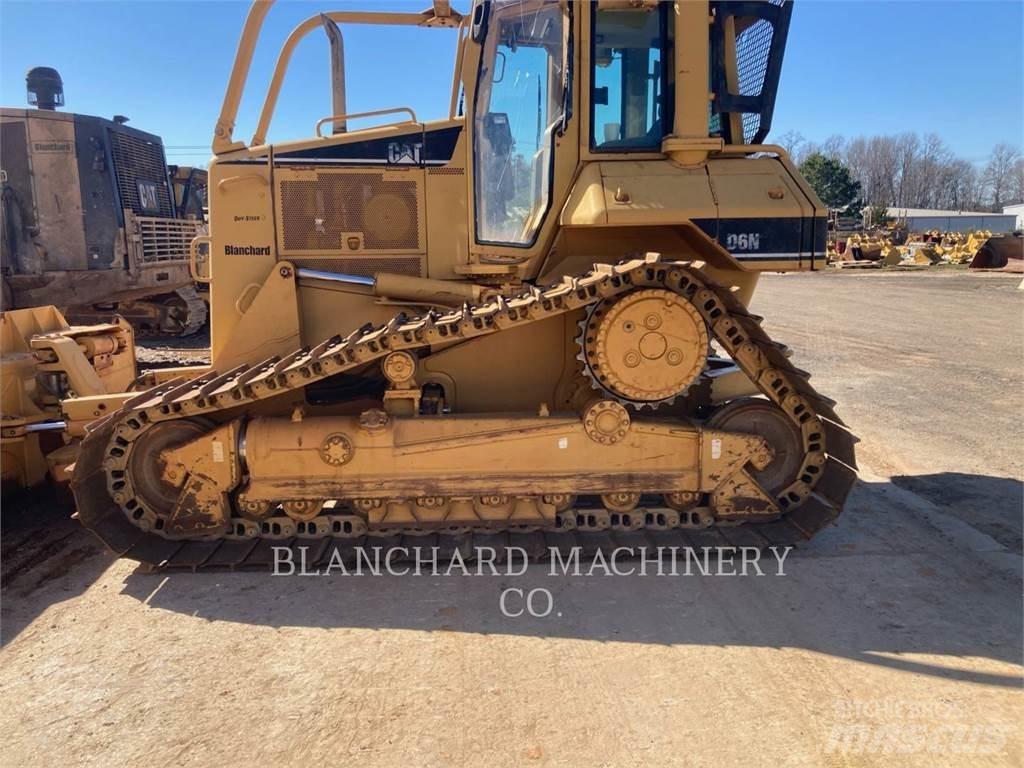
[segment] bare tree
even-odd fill
[[[915,207],[938,208],[943,206],[944,186],[947,181],[945,172],[953,159],[952,154],[937,134],[931,133],[924,136],[916,162],[911,167],[911,177],[906,186],[908,199],[913,200]]]
[[[817,151],[829,158],[833,160],[842,160],[846,146],[846,138],[837,134],[833,134],[825,139],[818,147]]]
[[[994,147],[983,174],[983,179],[990,197],[992,210],[1001,211],[1007,200],[1013,197],[1015,184],[1013,176],[1016,164],[1020,157],[1020,153],[1018,149],[1009,144],[1001,143]]]
[[[944,196],[942,200],[942,208],[954,210],[976,210],[983,207],[982,188],[979,171],[969,162],[962,159],[954,159],[944,168]]]
[[[794,130],[790,130],[777,137],[776,142],[785,149],[788,154],[795,160],[796,155],[799,150],[800,146],[806,142],[805,137],[798,131]]]
[[[901,195],[900,182],[900,158],[901,154],[898,137],[889,136],[873,136],[868,143],[868,162],[867,169],[870,186],[875,190],[875,196],[883,205],[904,205]]]
[[[914,172],[920,149],[920,140],[915,133],[905,133],[897,137],[895,145],[897,167],[895,177],[895,193],[897,206],[910,206],[909,200],[913,199]]]
[[[1012,199],[1011,203],[1024,203],[1024,158],[1018,158],[1014,164],[1012,174],[1012,182],[1011,186],[1012,192]]]
[[[810,141],[798,131],[790,130],[780,135],[777,139],[777,143],[784,147],[795,163],[799,165],[812,154],[822,154],[830,159],[843,161],[845,152],[846,138],[837,134],[830,135],[824,142],[819,143]]]
[[[845,164],[861,186],[864,201],[870,205],[900,208],[932,208],[958,210],[1000,210],[1003,205],[1024,201],[1024,158],[1018,149],[1008,144],[997,144],[983,169],[964,159],[956,157],[937,133],[861,136],[848,139],[839,135],[830,136],[820,143],[808,140],[800,132],[790,131],[778,138],[798,164],[811,154],[818,153]]]
[[[867,200],[882,202],[878,195],[878,191],[874,184],[868,169],[871,162],[869,143],[865,137],[856,137],[847,144],[844,160],[853,175],[861,184],[864,195]]]
[[[812,141],[806,141],[799,146],[794,156],[794,160],[798,165],[802,164],[805,160],[812,155],[821,153],[821,145]]]

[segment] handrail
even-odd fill
[[[213,279],[208,275],[204,275],[199,272],[198,265],[198,246],[205,243],[208,247],[212,242],[212,237],[209,235],[200,235],[193,238],[189,245],[189,269],[190,275],[195,282],[205,284],[211,283]]]
[[[457,104],[462,77],[462,71],[465,47],[466,33],[466,19],[464,18],[460,24],[458,29],[456,51],[452,89],[450,100],[449,115],[449,119],[456,119]]]
[[[222,106],[221,112],[216,125],[212,145],[214,155],[240,148],[245,145],[233,140],[233,132],[244,86],[247,80],[260,30],[274,0],[254,0],[246,19]]]
[[[393,108],[357,113],[350,113],[325,117],[317,121],[315,128],[315,133],[318,138],[324,138],[321,132],[322,125],[343,120],[348,120],[392,114],[401,113],[408,113],[411,119],[408,122],[415,124],[421,124],[414,111],[408,107],[398,107]]]
[[[449,0],[433,0],[432,8],[420,13],[330,12],[311,17],[295,28],[287,39],[279,54],[256,130],[249,147],[264,144],[286,71],[295,47],[302,38],[322,24],[322,15],[337,23],[395,25],[449,28],[458,28],[465,17],[450,8]],[[215,129],[212,146],[214,155],[245,148],[245,143],[232,138],[239,107],[262,26],[274,0],[254,0],[245,22],[220,114]]]
[[[773,144],[725,144],[722,150],[716,154],[745,154],[766,153],[780,155],[790,159],[788,152],[781,145]]]
[[[287,39],[279,55],[255,133],[249,146],[255,146],[264,144],[280,91],[293,51],[302,38],[321,25],[320,14],[309,18],[294,29]],[[429,12],[419,13],[336,12],[330,12],[323,14],[337,23],[358,24],[375,24],[420,26],[433,16]]]

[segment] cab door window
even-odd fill
[[[565,21],[563,9],[556,0],[497,0],[492,4],[479,75],[474,123],[474,146],[477,242],[526,246],[532,243],[549,207],[554,137],[563,120],[565,73],[563,34]]]

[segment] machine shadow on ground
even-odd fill
[[[954,520],[952,534],[906,503],[908,494],[889,483],[858,483],[841,522],[785,560],[785,576],[655,576],[551,575],[549,563],[532,564],[523,576],[396,576],[344,575],[273,577],[264,572],[149,573],[139,568],[127,577],[123,591],[153,609],[173,611],[207,620],[279,627],[363,628],[569,638],[608,642],[717,646],[792,647],[936,677],[999,686],[1021,686],[1019,673],[983,672],[971,667],[971,658],[1019,664],[1021,615],[1019,557]],[[503,616],[499,598],[508,589],[550,591],[553,612],[544,618]],[[1018,488],[1001,478],[970,477],[972,487],[1006,499],[1006,518],[1018,517],[1019,507],[1009,506]],[[941,663],[913,658],[922,654],[946,657]],[[524,607],[511,595],[513,612]]]
[[[51,605],[78,597],[97,581],[115,559],[97,539],[70,517],[75,507],[70,492],[66,487],[45,485],[34,489],[17,491],[3,496],[0,532],[0,579],[3,611],[0,626],[0,645],[6,645],[37,616]]]
[[[1017,554],[1021,554],[1024,535],[1024,482],[1011,478],[989,477],[956,472],[947,472],[925,475],[895,475],[890,479],[894,485],[907,490],[967,521],[973,526]],[[999,510],[1006,510],[1008,514],[999,514]]]

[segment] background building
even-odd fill
[[[887,211],[888,216],[897,220],[905,220],[907,228],[910,232],[921,232],[935,230],[946,232],[966,232],[974,230],[987,230],[995,233],[1012,231],[1020,226],[1016,214],[1005,209],[1003,213],[960,211],[928,209],[890,207]],[[874,223],[869,221],[870,209],[864,209],[865,226],[870,226]]]
[[[1014,205],[1003,207],[1003,213],[1015,216],[1015,221],[1014,230],[1024,230],[1024,203],[1020,203]]]

